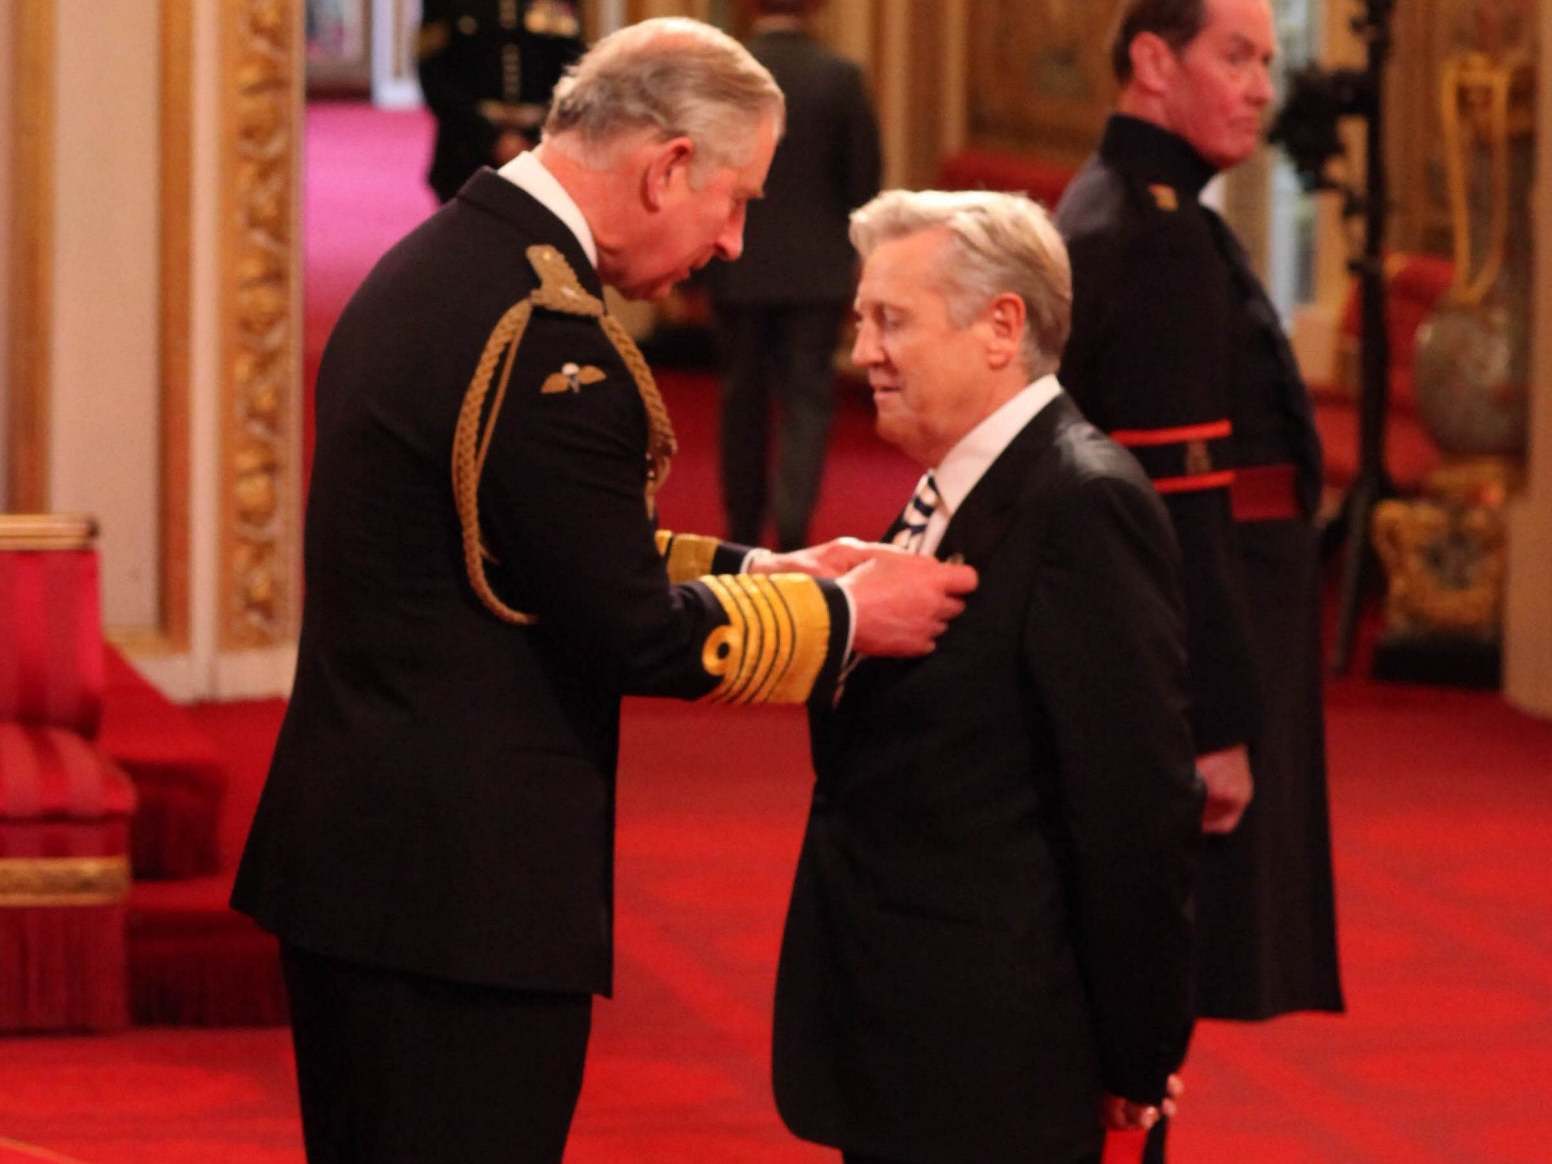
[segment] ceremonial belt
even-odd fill
[[[1298,498],[1296,466],[1289,462],[1229,468],[1221,465],[1230,458],[1231,423],[1225,418],[1190,425],[1141,429],[1116,429],[1109,436],[1134,454],[1160,494],[1169,495],[1227,488],[1233,517],[1238,523],[1296,518],[1303,514]]]
[[[1108,435],[1136,457],[1160,494],[1168,494],[1230,488],[1234,471],[1219,466],[1228,459],[1227,448],[1232,432],[1231,424],[1226,418],[1196,424],[1159,428],[1114,430]]]
[[[1249,522],[1298,518],[1302,513],[1297,496],[1297,469],[1292,463],[1276,463],[1235,468],[1230,492],[1232,514],[1235,522]]]

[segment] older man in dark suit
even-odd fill
[[[1190,1031],[1191,894],[1201,808],[1187,718],[1179,560],[1163,508],[1134,459],[1083,420],[1052,375],[1067,332],[1071,286],[1064,247],[1042,209],[1020,195],[895,192],[885,194],[853,216],[853,238],[866,259],[857,298],[856,362],[869,373],[881,434],[929,470],[888,536],[904,551],[973,564],[981,585],[930,656],[914,660],[862,659],[838,699],[810,703],[816,785],[787,920],[775,999],[774,1078],[779,1111],[797,1135],[841,1148],[849,1162],[1098,1162],[1105,1127],[1145,1127],[1157,1118]]]
[[[708,283],[726,351],[721,440],[723,498],[732,540],[760,545],[768,518],[773,518],[777,547],[788,550],[807,544],[810,519],[818,499],[834,397],[834,352],[855,286],[855,256],[847,239],[847,215],[878,192],[881,164],[879,133],[860,67],[816,41],[804,22],[817,0],[753,0],[756,19],[748,48],[770,71],[787,99],[787,131],[772,161],[765,200],[750,207],[743,258],[736,264],[708,269]],[[772,417],[776,418],[775,464],[770,466]]]
[[[661,295],[712,256],[737,257],[746,202],[759,195],[782,120],[780,90],[735,41],[696,21],[635,24],[603,40],[560,85],[541,148],[472,178],[449,204],[389,251],[346,307],[323,356],[318,385],[318,446],[306,521],[306,598],[295,687],[232,899],[282,940],[309,1160],[319,1162],[559,1161],[581,1080],[593,995],[611,989],[615,774],[620,698],[628,692],[739,702],[797,700],[829,689],[845,648],[922,653],[959,604],[947,591],[974,585],[970,569],[904,573],[895,554],[864,563],[832,582],[785,572],[839,573],[865,555],[847,544],[782,558],[654,529],[652,505],[676,441],[641,355],[601,302],[604,283],[640,298]]]

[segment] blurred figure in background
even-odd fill
[[[1193,734],[1207,801],[1198,906],[1197,1007],[1201,1017],[1256,1020],[1296,1011],[1342,1011],[1327,800],[1320,674],[1318,533],[1313,521],[1321,476],[1321,451],[1304,385],[1278,318],[1236,237],[1199,195],[1212,176],[1251,157],[1271,101],[1276,26],[1269,0],[1128,0],[1120,7],[1111,53],[1120,96],[1096,153],[1069,186],[1054,215],[1070,249],[1073,277],[1073,325],[1060,376],[1088,418],[1136,454],[1162,494],[1184,555]],[[1164,1159],[1164,1122],[1151,1132],[1146,1161]]]
[[[778,547],[792,549],[806,545],[810,518],[816,503],[833,405],[833,355],[855,286],[855,258],[847,237],[848,213],[877,194],[881,167],[878,128],[860,68],[817,42],[805,28],[818,0],[752,0],[755,20],[748,49],[772,74],[787,100],[787,125],[766,183],[766,198],[749,206],[743,259],[709,270],[709,290],[723,335],[726,357],[721,439],[723,497],[732,539],[751,545],[760,544],[768,513],[774,516]],[[780,416],[774,481],[767,466],[772,405]]]
[[[423,0],[423,15],[417,47],[418,73],[423,94],[437,121],[437,134],[428,181],[440,201],[449,201],[480,166],[499,167],[537,142],[553,89],[566,67],[584,51],[578,6],[569,0]]]

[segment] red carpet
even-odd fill
[[[1381,686],[1356,679],[1334,685],[1329,698],[1335,837],[1349,1016],[1288,1018],[1264,1025],[1204,1024],[1192,1051],[1187,1112],[1176,1131],[1177,1160],[1402,1164],[1527,1164],[1548,1158],[1552,1113],[1533,1098],[1551,1068],[1552,888],[1545,873],[1545,838],[1552,833],[1552,726],[1516,714],[1491,695]],[[801,718],[789,710],[732,711],[640,701],[628,705],[621,782],[618,999],[598,1006],[593,1052],[569,1162],[583,1164],[711,1159],[798,1162],[833,1158],[787,1137],[773,1112],[766,1080],[770,990],[786,888],[802,825],[808,779]],[[0,1042],[0,1134],[95,1164],[299,1161],[286,1033],[282,1031],[138,1031],[106,1038],[26,1038]],[[233,751],[235,785],[260,770],[274,722],[272,706],[198,709],[208,729]]]
[[[1173,1158],[1181,1164],[1525,1164],[1552,1159],[1552,1115],[1537,1086],[1552,1073],[1552,880],[1546,876],[1546,838],[1552,835],[1552,726],[1511,712],[1495,696],[1344,681],[1332,685],[1328,699],[1339,902],[1349,1016],[1294,1017],[1259,1026],[1204,1024],[1194,1046]],[[639,700],[628,704],[622,752],[617,998],[597,1008],[594,1043],[568,1164],[679,1164],[701,1160],[785,1164],[837,1159],[787,1136],[774,1113],[766,1077],[770,998],[785,895],[805,812],[809,780],[802,717],[793,710],[725,710]],[[64,1157],[90,1164],[297,1164],[301,1160],[287,1032],[281,1030],[139,1030],[104,1038],[0,1039],[0,1164]],[[337,310],[351,279],[312,266],[324,254],[349,257],[344,234],[380,251],[403,227],[376,221],[377,204],[423,213],[424,120],[330,105],[310,114],[309,352],[316,352],[327,292]],[[871,438],[863,410],[844,408],[815,535],[878,531],[911,486],[915,471]],[[668,375],[664,385],[686,449],[662,498],[667,525],[717,530],[712,383],[702,376]],[[227,755],[233,783],[222,841],[229,858],[239,841],[278,722],[279,703],[196,707],[194,714]],[[333,224],[319,216],[325,190],[352,212]],[[323,180],[355,172],[353,196]],[[330,129],[361,139],[323,149]],[[394,145],[374,145],[379,118]]]

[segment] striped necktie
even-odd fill
[[[892,544],[914,555],[921,551],[930,519],[942,501],[933,473],[927,471],[921,478],[912,497],[903,509],[899,519],[900,528],[891,539]],[[834,703],[838,705],[850,675],[864,657],[853,652],[845,661],[839,674],[833,698]]]
[[[921,478],[912,497],[903,510],[900,518],[901,526],[892,540],[893,544],[912,553],[920,552],[931,517],[941,503],[941,497],[933,473],[929,470]]]

